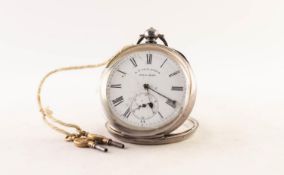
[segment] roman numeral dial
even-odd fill
[[[131,57],[133,58],[130,58],[130,60],[134,67],[137,67],[138,66],[136,62],[135,58]]]
[[[112,100],[112,102],[114,106],[118,106],[120,104],[124,101],[123,96],[119,96],[121,97],[117,97],[116,99]]]
[[[124,112],[123,116],[126,118],[128,118],[130,115],[131,113],[130,108],[129,106],[125,112]]]
[[[170,100],[169,99],[166,101],[166,105],[167,103],[170,107],[175,108],[176,108],[176,101]]]
[[[160,68],[162,68],[167,61],[169,59],[165,59],[161,65]]]
[[[116,70],[119,72],[124,75],[126,75],[126,72],[120,70]]]
[[[146,54],[147,60],[147,64],[152,64],[152,54]]]
[[[172,86],[171,90],[174,91],[183,91],[183,87],[179,86]]]
[[[158,128],[173,121],[180,113],[185,105],[187,94],[188,81],[182,66],[178,61],[180,60],[172,57],[172,55],[158,50],[151,50],[150,47],[144,50],[138,50],[132,53],[130,49],[115,61],[110,63],[110,65],[107,70],[108,76],[106,90],[107,110],[109,117],[114,118],[114,121],[124,127],[135,128],[143,130]]]
[[[179,69],[178,71],[172,72],[174,73],[169,74],[169,77],[172,77],[180,73]]]
[[[121,88],[121,84],[113,84],[109,86],[112,88]]]

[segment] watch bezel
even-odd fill
[[[123,48],[122,50],[115,55],[107,65],[102,75],[101,92],[101,98],[105,113],[111,125],[122,132],[125,136],[140,137],[150,137],[164,135],[169,133],[178,128],[189,116],[193,108],[195,102],[196,94],[196,84],[194,80],[194,75],[189,63],[183,54],[180,53],[180,52],[163,45],[157,44],[139,44]],[[136,51],[140,51],[142,50],[152,50],[161,51],[168,55],[178,63],[179,63],[181,68],[185,73],[185,77],[188,83],[184,106],[178,116],[169,123],[168,123],[163,126],[153,129],[142,129],[138,127],[132,126],[127,124],[118,118],[112,111],[109,105],[107,98],[107,84],[109,76],[113,68],[120,60],[125,57],[123,56]]]

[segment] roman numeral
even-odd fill
[[[170,77],[174,76],[180,73],[180,71],[176,71],[172,73],[168,76]]]
[[[109,86],[112,88],[121,88],[121,84],[113,84]]]
[[[124,101],[122,96],[121,96],[113,100],[112,99],[112,103],[115,105],[113,106],[118,106],[120,104]]]
[[[147,59],[147,64],[151,64],[152,62],[152,54],[148,54],[146,55]]]
[[[166,58],[162,64],[161,65],[160,67],[161,69],[166,62],[167,60]]]
[[[127,109],[123,115],[124,117],[128,118],[131,113],[130,108],[131,107],[127,108]]]
[[[119,72],[125,75],[126,73],[120,70],[116,70]]]
[[[176,91],[183,91],[183,87],[176,86],[172,86],[171,90]]]
[[[134,58],[131,58],[130,60],[134,67],[137,67],[137,64]]]
[[[166,104],[167,104],[173,108],[176,108],[176,101],[173,101],[168,99],[166,102]]]
[[[165,118],[163,116],[159,111],[158,113],[161,118]]]

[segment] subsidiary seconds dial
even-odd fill
[[[151,50],[146,50],[144,51],[136,51],[125,55],[115,64],[110,73],[107,83],[107,90],[106,97],[112,113],[124,126],[133,127],[137,129],[144,130],[157,128],[166,124],[174,120],[180,113],[183,108],[187,91],[187,82],[184,71],[178,63],[169,55],[161,51]]]

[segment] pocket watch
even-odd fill
[[[150,28],[145,33],[141,35],[136,45],[128,46],[124,48],[113,57],[102,63],[90,65],[62,67],[51,71],[44,76],[40,82],[37,93],[37,102],[44,121],[48,126],[60,133],[65,134],[65,141],[72,142],[77,146],[83,148],[93,148],[105,152],[109,150],[102,145],[110,145],[124,149],[124,144],[113,140],[102,135],[87,132],[77,125],[60,120],[55,117],[53,111],[42,103],[42,98],[41,94],[43,86],[50,76],[60,72],[76,70],[91,69],[107,65],[102,75],[101,94],[102,101],[108,121],[105,125],[111,134],[122,141],[138,144],[163,144],[172,143],[184,140],[193,134],[198,127],[198,122],[189,116],[195,103],[196,93],[196,88],[192,70],[187,59],[181,52],[169,47],[163,35],[158,33],[154,28]],[[77,130],[71,133],[67,128]],[[163,44],[157,44],[158,38]]]
[[[145,33],[141,35],[136,45],[128,46],[124,48],[113,57],[108,63],[102,75],[101,93],[101,97],[105,113],[108,119],[106,126],[108,130],[112,135],[121,140],[126,142],[140,144],[163,144],[181,141],[189,137],[198,128],[198,121],[189,116],[194,106],[196,95],[196,86],[192,70],[188,61],[184,55],[175,49],[169,47],[164,35],[158,33],[154,28],[150,28]],[[157,44],[158,39],[164,44]],[[183,127],[185,129],[178,129]]]

